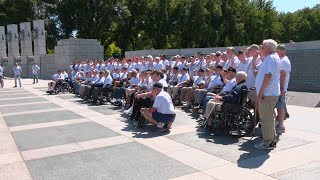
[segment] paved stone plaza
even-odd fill
[[[238,139],[230,136],[224,136],[216,137],[205,132],[197,126],[196,120],[197,116],[183,109],[177,109],[177,118],[170,134],[164,134],[154,133],[155,127],[151,125],[146,126],[142,129],[137,128],[120,112],[123,110],[110,105],[96,106],[81,103],[80,99],[71,94],[49,95],[45,94],[47,81],[42,81],[36,85],[31,84],[32,80],[23,79],[23,88],[14,89],[12,80],[5,79],[6,88],[0,90],[0,180],[41,179],[67,179],[144,179],[148,180],[155,179],[222,179],[276,179],[287,180],[304,179],[308,180],[320,178],[320,109],[308,108],[289,105],[290,119],[286,121],[287,133],[281,135],[276,149],[272,151],[263,151],[254,149],[253,145],[261,141],[260,137]]]

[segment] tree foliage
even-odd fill
[[[307,8],[291,13],[281,13],[276,11],[271,0],[80,0],[0,0],[0,25],[30,21],[36,18],[45,19],[48,36],[48,48],[52,50],[58,39],[74,36],[82,38],[98,39],[106,49],[111,45],[120,47],[121,51],[144,49],[181,48],[212,47],[259,43],[266,38],[272,38],[281,42],[319,40],[320,36],[320,4],[312,8]]]

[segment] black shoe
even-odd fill
[[[291,116],[287,113],[286,112],[285,116],[287,119]]]
[[[17,88],[17,86],[12,87],[15,88]]]

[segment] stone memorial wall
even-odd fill
[[[0,26],[0,63],[3,64],[5,76],[13,77],[13,67],[16,62],[22,67],[23,71],[22,78],[32,77],[32,66],[35,61],[41,68],[40,74],[40,78],[46,79],[50,79],[52,74],[58,69],[67,69],[72,62],[76,60],[80,60],[91,59],[95,60],[104,58],[104,48],[101,46],[99,41],[95,39],[68,39],[60,40],[55,48],[55,54],[49,56],[46,52],[46,34],[44,20],[35,20],[32,22],[24,22],[19,24],[19,29],[17,24],[12,24],[5,26]]]

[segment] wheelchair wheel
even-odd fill
[[[245,108],[243,108],[243,110],[239,116],[237,127],[237,132],[239,137],[243,136],[247,136],[251,134],[252,133],[254,128],[255,128],[254,125],[252,113],[247,109]]]
[[[113,98],[113,92],[107,92],[106,97],[106,102],[111,102],[111,101]]]
[[[139,119],[138,124],[139,129],[140,128],[143,128],[145,122],[145,118],[143,116]]]
[[[65,82],[63,83],[62,83],[60,88],[62,93],[69,92],[70,91],[69,88],[69,84]]]
[[[222,135],[223,131],[223,128],[220,126],[215,127],[217,126],[213,126],[212,129],[212,133],[217,136],[218,136]]]

